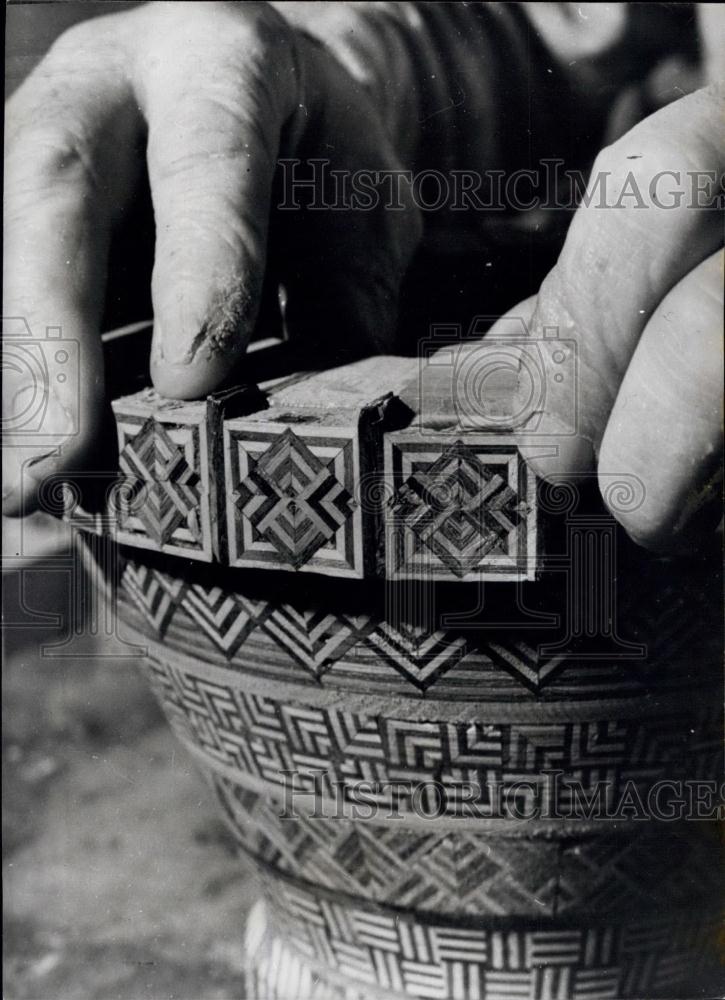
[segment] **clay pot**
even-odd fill
[[[717,839],[706,819],[692,820],[693,802],[676,805],[693,781],[720,780],[721,680],[717,654],[718,631],[700,597],[710,571],[682,570],[644,557],[623,569],[617,588],[618,625],[601,642],[567,649],[550,631],[550,608],[563,606],[554,586],[536,583],[514,610],[510,592],[469,616],[460,587],[451,600],[438,587],[434,618],[424,603],[407,608],[361,585],[202,567],[128,550],[116,599],[125,630],[148,648],[145,670],[170,723],[211,784],[240,851],[256,863],[259,896],[246,931],[250,996],[291,1000],[361,1000],[373,997],[454,998],[458,1000],[565,1000],[694,995],[708,974],[719,898]]]

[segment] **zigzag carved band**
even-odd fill
[[[457,627],[448,623],[446,607],[435,609],[428,624],[393,608],[368,607],[353,600],[341,606],[339,594],[310,592],[310,588],[274,595],[259,589],[258,580],[232,581],[207,579],[189,569],[184,576],[130,558],[126,563],[118,596],[119,613],[138,629],[170,650],[240,672],[258,683],[302,685],[310,691],[340,690],[388,699],[392,695],[431,701],[526,703],[539,706],[564,700],[597,702],[618,698],[624,703],[635,697],[722,681],[717,650],[720,632],[712,611],[700,599],[697,579],[676,587],[652,566],[648,573],[637,572],[627,590],[622,582],[622,620],[628,636],[646,648],[646,655],[627,659],[591,660],[576,655],[541,651],[552,635],[523,621],[505,628],[470,619]]]

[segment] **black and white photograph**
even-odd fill
[[[724,877],[723,470],[725,122],[725,7],[717,3],[381,2],[6,0],[2,308],[3,996],[8,1000],[719,1000],[725,996]]]

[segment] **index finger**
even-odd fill
[[[216,389],[246,348],[259,306],[265,267],[272,181],[283,129],[297,111],[298,70],[291,33],[280,16],[266,5],[187,4],[182,18],[173,4],[161,4],[140,12],[150,44],[146,58],[138,60],[136,87],[149,130],[147,160],[156,225],[155,257],[152,289],[155,320],[150,375],[161,394],[179,398],[194,398]]]

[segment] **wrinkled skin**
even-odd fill
[[[408,64],[386,67],[402,81],[394,101],[379,90],[374,72],[367,81],[293,24],[284,4],[152,4],[80,24],[62,36],[8,103],[6,129],[4,315],[25,317],[34,333],[53,325],[80,343],[80,387],[54,379],[45,420],[55,436],[5,449],[5,513],[32,510],[44,475],[92,466],[105,397],[100,335],[112,235],[148,178],[157,228],[152,289],[154,320],[150,375],[161,394],[190,399],[214,390],[243,355],[258,312],[267,255],[275,165],[279,157],[329,157],[334,169],[394,169],[414,164],[417,143]],[[530,322],[532,335],[551,325],[576,343],[579,364],[577,433],[563,443],[556,435],[558,409],[565,405],[552,387],[537,445],[550,433],[557,444],[555,456],[529,455],[541,475],[632,473],[644,483],[646,500],[634,512],[613,511],[637,541],[660,549],[683,543],[712,498],[722,441],[721,374],[722,219],[718,209],[635,207],[625,198],[621,210],[578,209],[559,261],[535,297],[510,311]],[[406,193],[403,211],[309,213],[289,223],[279,272],[287,291],[286,321],[292,334],[343,338],[359,352],[393,348],[399,284],[423,234],[422,219]],[[633,170],[645,194],[653,174],[662,169],[724,172],[723,88],[712,84],[654,114],[600,153],[594,170],[611,174],[614,199]],[[23,410],[30,388],[16,371],[5,372],[4,405],[9,414]],[[341,6],[332,4],[313,16],[334,21]]]

